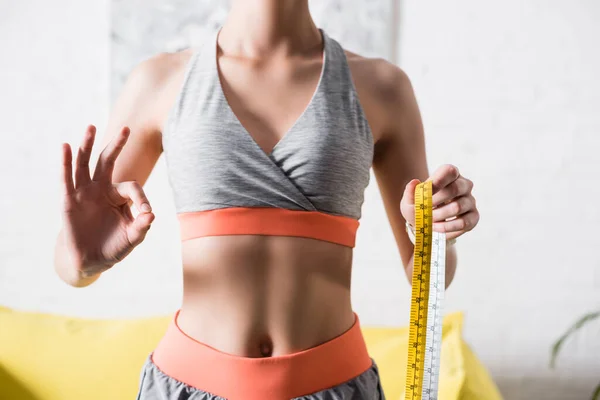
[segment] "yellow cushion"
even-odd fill
[[[137,392],[140,370],[146,358],[163,334],[172,316],[166,316],[141,319],[117,320],[96,320],[18,311],[0,307],[0,399],[37,400],[106,400],[134,399]],[[439,400],[495,400],[502,398],[486,370],[461,338],[462,314],[456,313],[445,316],[444,325]],[[379,365],[383,388],[388,400],[404,400],[404,390],[408,334],[408,328],[388,328],[362,327],[370,353]]]
[[[441,357],[439,392],[438,399],[443,400],[502,400],[500,393],[486,369],[462,338],[462,331],[463,317],[462,313],[452,313],[444,317]],[[364,327],[363,331],[370,355],[374,358],[379,367],[382,384],[387,400],[405,400],[404,393],[409,332],[409,327],[391,328],[384,328]]]

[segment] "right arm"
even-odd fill
[[[168,89],[169,71],[172,66],[168,55],[158,55],[139,64],[130,74],[113,108],[101,145],[102,149],[92,177],[88,166],[96,133],[95,127],[89,126],[85,134],[76,157],[73,176],[71,147],[63,142],[63,225],[56,239],[54,258],[54,267],[60,278],[71,286],[82,287],[93,283],[105,271],[121,260],[142,242],[154,218],[151,209],[142,210],[142,203],[149,203],[142,189],[162,152],[161,131],[164,104]],[[134,203],[140,214],[134,219],[129,208]]]

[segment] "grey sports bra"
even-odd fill
[[[163,144],[169,179],[179,220],[182,240],[205,236],[247,234],[296,236],[322,240],[353,247],[373,156],[373,137],[356,92],[343,48],[321,29],[324,52],[322,72],[312,99],[302,114],[269,154],[258,145],[236,117],[225,98],[220,81],[217,63],[217,31],[200,47],[195,50],[186,68],[182,87],[169,114],[163,130]]]

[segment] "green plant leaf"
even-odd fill
[[[575,332],[581,328],[587,323],[599,317],[600,317],[600,311],[592,312],[585,315],[575,322],[553,345],[551,353],[550,365],[551,369],[555,367],[555,362],[559,352],[566,339],[570,336]],[[596,397],[598,394],[596,392]]]
[[[593,395],[592,396],[591,400],[596,400],[600,399],[600,383],[596,388]]]

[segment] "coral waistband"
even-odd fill
[[[177,214],[180,225],[181,241],[206,236],[254,234],[261,235],[272,235],[306,237],[335,243],[354,248],[356,233],[360,222],[353,218],[328,214],[323,212],[293,210],[271,207],[232,207],[205,211],[185,212]]]
[[[357,377],[371,367],[373,361],[368,354],[357,315],[351,328],[339,336],[315,347],[288,355],[260,358],[241,357],[219,351],[188,336],[177,325],[178,311],[152,355],[152,362],[165,374],[189,386],[232,400],[285,400],[306,395],[336,386]]]

